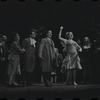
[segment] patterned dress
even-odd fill
[[[79,58],[77,50],[80,48],[79,46],[75,41],[71,40],[66,40],[66,44],[65,42],[66,48],[66,55],[62,63],[62,66],[66,67],[65,68],[65,70],[70,69],[75,69],[73,68],[78,69],[82,69],[81,65],[80,64],[80,58]]]
[[[9,55],[8,56],[9,63],[7,73],[9,75],[15,75],[17,73],[21,74],[20,65],[20,54],[23,53],[23,52],[19,44],[19,42],[14,41],[11,46]]]

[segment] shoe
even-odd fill
[[[54,83],[50,83],[51,87],[52,86],[56,85]]]
[[[64,85],[69,85],[68,82],[65,82]]]
[[[18,83],[14,82],[13,85],[18,86]]]
[[[78,85],[75,81],[74,84],[76,87]]]
[[[16,86],[12,84],[8,84],[7,87],[14,87]]]
[[[33,86],[33,84],[31,83],[27,83],[26,86]]]
[[[87,83],[84,81],[81,82],[82,86],[83,85]]]
[[[46,87],[51,87],[51,85],[49,85],[45,84]]]
[[[20,86],[24,87],[28,84],[22,83],[22,85]]]

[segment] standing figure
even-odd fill
[[[14,38],[14,41],[11,45],[10,51],[8,52],[10,52],[8,56],[9,62],[8,68],[7,72],[9,77],[8,86],[19,85],[15,82],[15,78],[17,73],[21,73],[20,70],[20,54],[24,53],[25,51],[25,49],[21,49],[20,44],[20,38],[19,34],[16,34]]]
[[[0,36],[0,83],[2,83],[2,78],[3,80],[2,74],[3,72],[2,71],[4,59],[3,46],[2,40],[3,40],[1,33]]]
[[[51,85],[51,73],[53,70],[53,64],[55,57],[55,48],[53,40],[51,39],[52,37],[52,32],[53,31],[49,30],[46,35],[47,35],[47,37],[42,39],[40,45],[39,52],[39,56],[41,59],[41,64],[40,64],[42,68],[42,73],[43,79],[45,86],[50,87]]]
[[[2,38],[2,42],[3,46],[2,44],[3,48],[3,52],[4,58],[2,72],[3,78],[2,82],[4,83],[7,82],[7,74],[8,62],[8,51],[7,40],[7,36],[5,35],[2,36],[3,40]]]
[[[59,51],[56,47],[55,49],[55,69],[57,80],[57,82],[61,82],[62,80],[61,65],[62,65],[63,58],[63,56],[60,52],[59,54]]]
[[[91,67],[91,56],[92,58],[91,53],[91,46],[90,39],[88,37],[84,37],[83,44],[82,49],[83,47],[82,58],[83,63],[82,61],[83,69],[83,79],[82,84],[84,84],[87,80],[89,83],[91,76],[91,70],[89,69],[93,69],[89,67]]]
[[[82,51],[81,47],[74,41],[73,40],[73,33],[71,32],[67,32],[66,35],[66,39],[62,38],[61,35],[63,27],[60,27],[59,39],[65,43],[66,47],[66,55],[62,63],[62,67],[65,67],[65,69],[67,72],[67,78],[65,84],[65,85],[69,84],[69,80],[71,83],[72,75],[73,77],[73,84],[76,85],[77,85],[76,80],[76,69],[82,69],[81,65],[80,64],[80,58],[79,58],[77,50],[80,51]]]
[[[35,63],[36,51],[36,39],[35,41],[36,35],[36,31],[32,30],[29,35],[29,37],[24,40],[22,44],[22,46],[25,50],[25,52],[23,56],[24,56],[24,69],[23,67],[24,76],[23,74],[24,79],[23,82],[24,80],[23,85],[26,85],[31,86],[32,84],[32,75],[35,67]]]

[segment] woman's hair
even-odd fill
[[[84,40],[87,39],[87,41],[90,41],[89,37],[84,37]]]
[[[86,44],[91,44],[90,41],[89,37],[84,37],[84,41],[82,41]]]
[[[73,36],[73,33],[72,32],[68,32],[66,33],[66,37],[67,39],[71,38],[72,40]]]

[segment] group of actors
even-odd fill
[[[61,44],[63,48],[62,53],[63,51],[63,55],[59,53],[59,51],[55,46],[55,44],[53,40],[52,39],[52,31],[50,30],[47,31],[46,36],[45,38],[42,38],[40,42],[38,47],[37,48],[37,43],[36,39],[35,39],[37,35],[36,31],[32,30],[29,34],[29,37],[24,39],[22,42],[22,44],[20,44],[20,36],[17,32],[14,36],[14,40],[11,45],[9,51],[6,44],[7,40],[7,36],[3,35],[0,36],[0,82],[5,81],[7,82],[7,86],[18,86],[18,83],[16,83],[16,75],[18,74],[22,74],[22,70],[23,72],[23,79],[22,86],[29,86],[33,85],[32,82],[32,74],[36,66],[35,61],[36,63],[37,58],[41,60],[40,61],[39,64],[42,72],[42,76],[44,84],[46,87],[50,87],[53,85],[51,81],[51,73],[54,73],[56,76],[56,70],[57,68],[61,68],[60,71],[62,73],[66,73],[66,78],[64,84],[65,85],[74,84],[72,85],[77,85],[76,75],[76,71],[84,69],[85,69],[84,65],[81,64],[82,61],[81,61],[79,56],[82,55],[79,53],[86,51],[86,52],[91,48],[91,44],[88,37],[85,37],[84,40],[84,46],[81,47],[81,45],[73,40],[73,33],[71,32],[66,32],[65,37],[66,38],[62,38],[62,34],[63,26],[62,27],[61,25],[60,30],[58,37],[61,42]],[[87,66],[89,65],[89,61],[87,58],[89,56],[89,52],[86,54],[84,54],[83,59],[83,63],[87,64],[85,65]],[[2,73],[5,73],[6,71],[7,76],[6,80],[3,80]],[[83,84],[85,81],[86,75],[86,71],[84,70],[83,77]],[[20,57],[24,58],[23,59],[23,63],[24,63],[23,67],[21,67]],[[38,54],[38,58],[37,56]],[[86,55],[87,57],[85,57]]]

